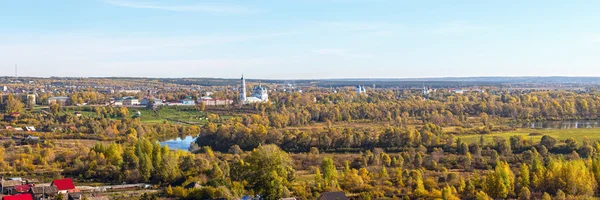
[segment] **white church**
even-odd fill
[[[259,83],[259,85],[254,87],[253,90],[252,95],[248,97],[246,93],[246,86],[244,78],[242,74],[241,82],[240,101],[242,104],[257,103],[269,102],[268,96],[268,92],[266,88],[262,86],[263,85]]]

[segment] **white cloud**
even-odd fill
[[[153,2],[128,1],[118,0],[103,0],[103,1],[112,5],[124,7],[144,9],[149,9],[170,11],[193,12],[198,12],[221,13],[234,13],[238,14],[243,13],[254,13],[258,12],[257,10],[245,7],[235,5],[217,4],[198,4],[184,5],[164,4],[160,4]]]

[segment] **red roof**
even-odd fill
[[[14,188],[16,192],[21,193],[27,193],[31,187],[31,185],[16,185]]]
[[[19,195],[5,196],[4,195],[3,200],[33,200],[31,194],[17,194]]]
[[[62,190],[68,190],[75,189],[74,183],[73,183],[72,179],[68,178],[66,179],[64,179],[54,180],[52,183],[53,186],[56,186],[59,191]]]

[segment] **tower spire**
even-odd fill
[[[246,102],[247,99],[246,94],[246,87],[245,80],[243,75],[242,73],[241,82],[241,87],[240,96],[239,100],[243,103]]]

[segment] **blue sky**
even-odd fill
[[[250,78],[302,79],[313,78],[369,78],[454,77],[479,76],[600,76],[600,1],[509,1],[414,1],[392,0],[258,0],[254,1],[222,0],[216,1],[201,0],[0,0],[0,76],[14,75],[14,65],[18,64],[21,76],[124,76],[147,77],[210,77],[233,78],[243,73]]]

